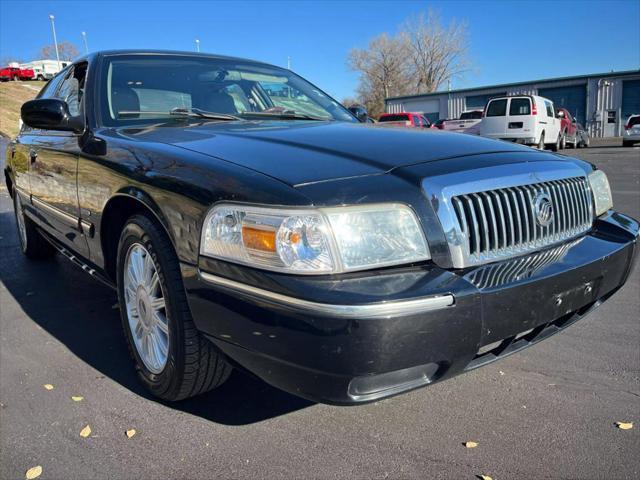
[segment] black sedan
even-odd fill
[[[23,129],[7,150],[6,181],[14,202],[22,252],[37,260],[59,252],[95,278],[117,289],[124,332],[141,381],[155,396],[178,401],[223,384],[232,368],[244,369],[293,394],[328,403],[351,404],[376,400],[454,376],[520,350],[574,323],[614,294],[627,279],[636,252],[638,222],[613,210],[608,178],[588,163],[515,145],[475,137],[420,130],[379,129],[362,123],[324,92],[288,70],[247,60],[200,54],[147,51],[109,51],[81,58],[54,77],[36,98],[22,106]]]

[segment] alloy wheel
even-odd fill
[[[144,246],[135,242],[128,250],[125,261],[124,278],[124,293],[128,323],[137,352],[147,369],[154,374],[160,374],[164,369],[167,362],[169,350],[169,330],[165,298],[155,262],[150,254]]]

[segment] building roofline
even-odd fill
[[[636,74],[640,74],[640,69],[635,70],[615,71],[582,75],[561,77],[550,78],[493,85],[489,85],[451,90],[445,90],[421,94],[408,95],[391,97],[385,99],[385,103],[389,101],[396,100],[430,97],[447,94],[461,93],[482,90],[505,88],[516,86],[563,81],[587,79],[595,77],[616,77]]]

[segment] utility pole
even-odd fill
[[[88,54],[88,46],[87,42],[86,33],[87,32],[83,31],[81,33],[82,36],[85,49],[85,53]]]
[[[51,14],[50,13],[49,18],[51,22],[55,49],[57,62],[58,70],[60,70],[60,63],[58,47],[56,34],[54,20],[55,16]]]
[[[196,47],[196,51],[199,52],[200,52],[200,41],[197,37],[195,40]]]

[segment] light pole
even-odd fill
[[[87,42],[86,33],[87,32],[83,31],[81,33],[82,36],[85,49],[85,53],[88,54],[88,46]]]
[[[200,40],[196,38],[195,41],[196,47],[196,51],[199,52],[200,52]]]
[[[56,55],[58,70],[60,70],[60,62],[58,48],[57,40],[54,21],[55,16],[51,14],[50,13],[49,18],[51,22],[52,30],[53,34],[54,44]]]

